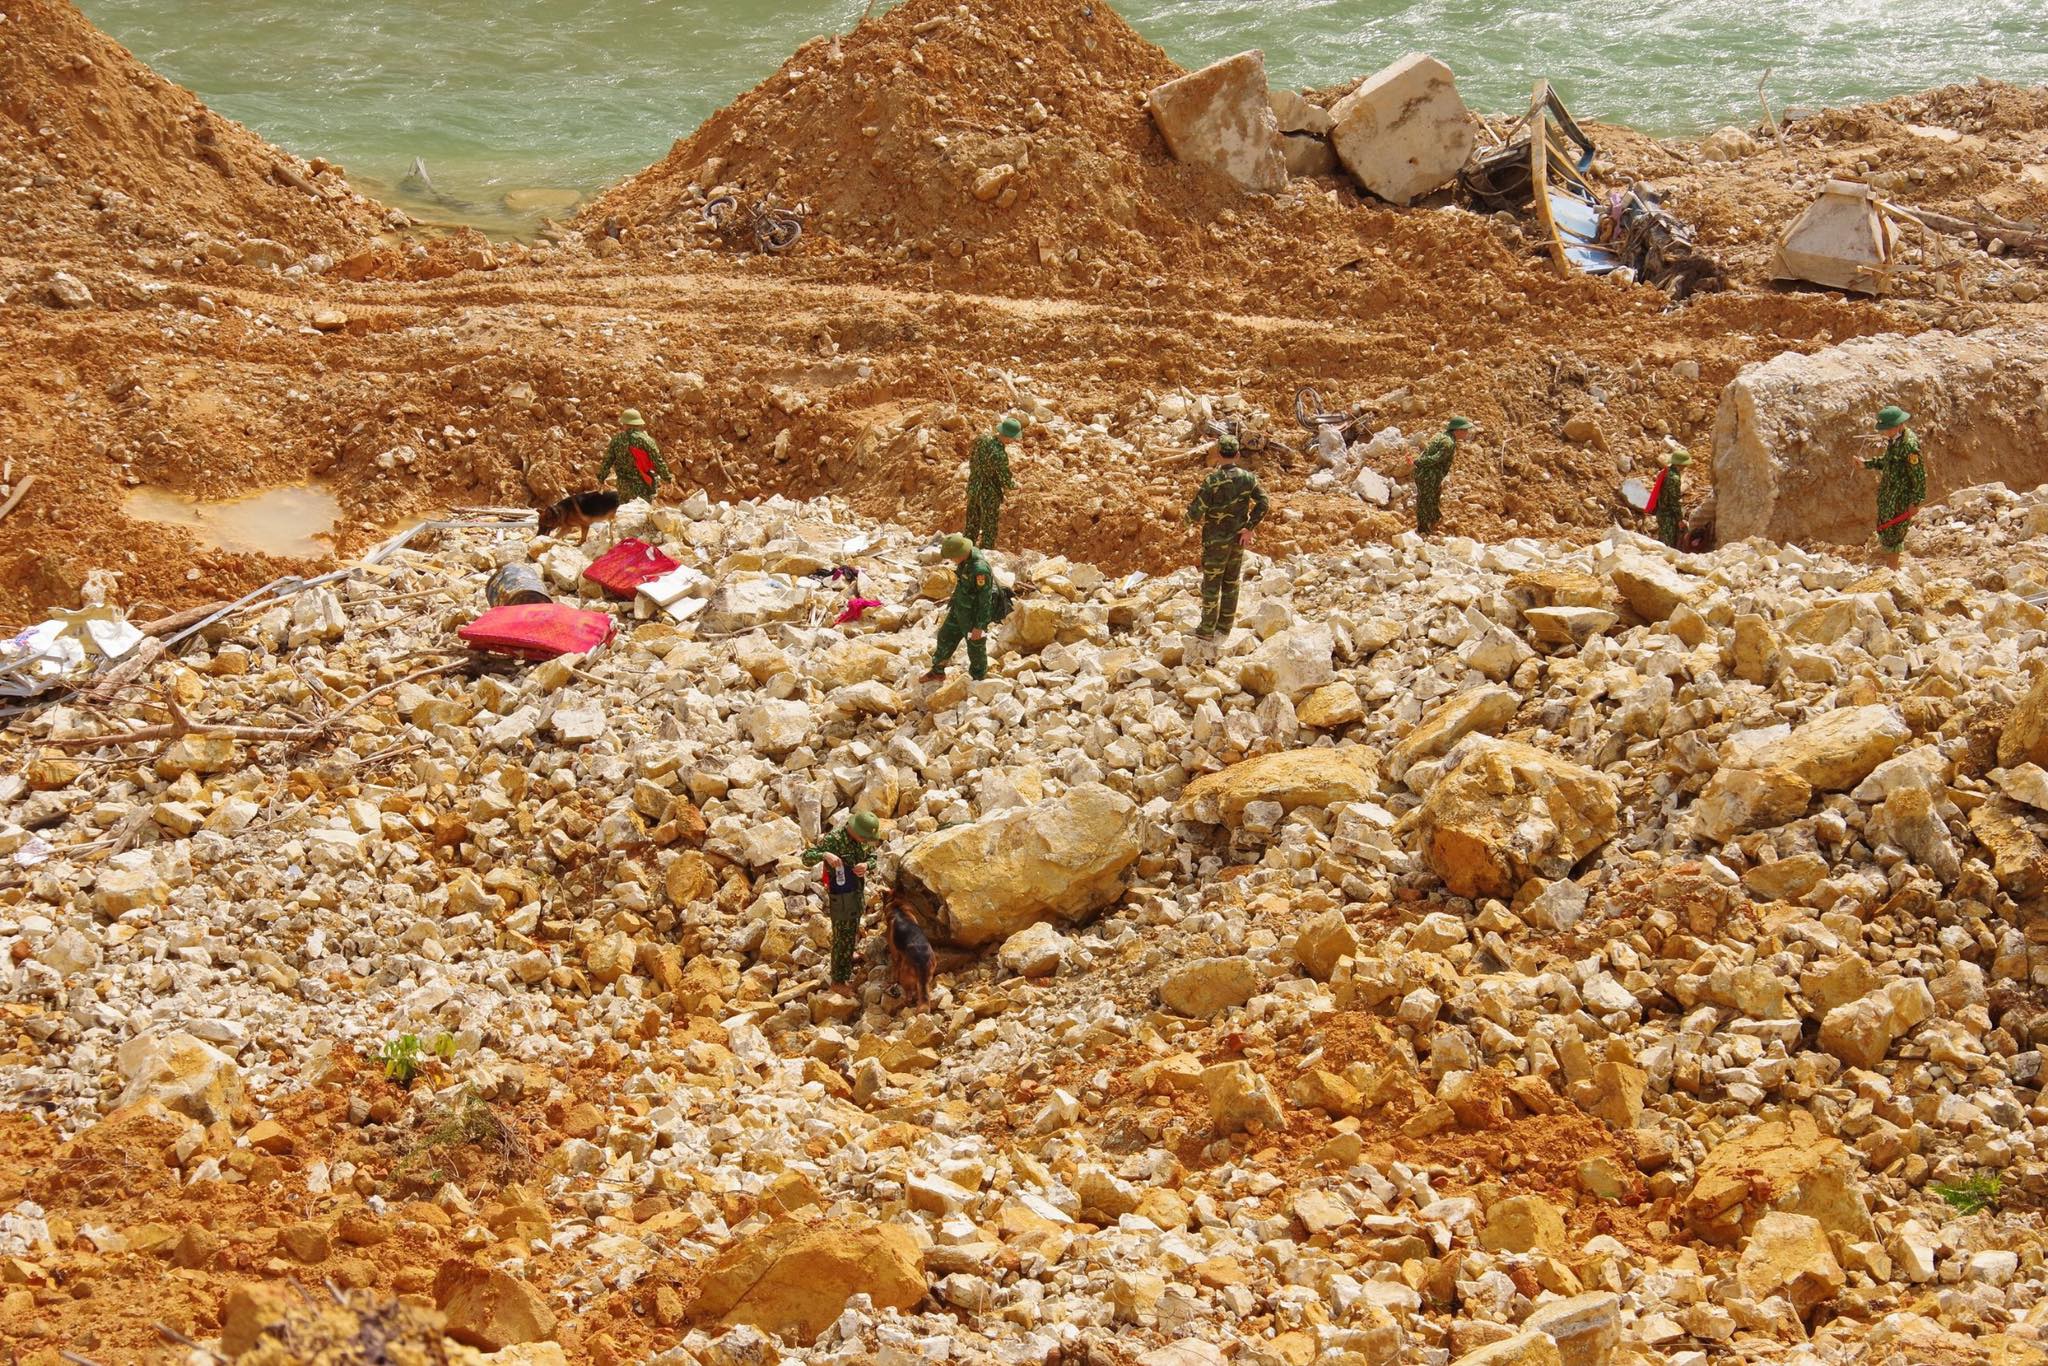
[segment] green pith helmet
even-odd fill
[[[858,839],[865,843],[872,843],[878,838],[880,831],[880,822],[872,812],[859,811],[852,816],[848,823],[848,830]]]
[[[1693,461],[1690,452],[1682,449],[1670,453],[1667,463],[1670,467],[1677,468],[1688,466]]]
[[[999,435],[1004,439],[1013,440],[1020,438],[1022,434],[1022,425],[1016,418],[1004,418],[998,426]]]
[[[967,537],[957,532],[945,537],[941,544],[941,552],[945,558],[953,560],[965,560],[972,552],[973,546]]]
[[[1219,454],[1225,457],[1232,457],[1237,455],[1240,449],[1238,440],[1233,436],[1225,435],[1219,438],[1218,445]]]
[[[1876,430],[1884,431],[1903,426],[1912,415],[1899,406],[1891,405],[1882,409],[1878,414],[1876,420]]]
[[[1455,433],[1461,431],[1476,429],[1476,424],[1466,417],[1460,416],[1453,416],[1446,425],[1446,433]]]
[[[629,408],[622,413],[621,420],[624,426],[629,429],[635,429],[644,428],[646,424],[642,416],[638,410]]]

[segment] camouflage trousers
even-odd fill
[[[1003,496],[1000,490],[983,490],[970,487],[967,506],[964,534],[978,549],[987,550],[995,548]]]
[[[1417,475],[1417,493],[1416,516],[1417,530],[1424,535],[1432,533],[1439,522],[1441,513],[1440,502],[1444,475],[1424,473]]]
[[[1234,626],[1244,554],[1243,548],[1233,536],[1228,541],[1204,543],[1201,562],[1202,580],[1202,616],[1198,634],[1224,635]]]
[[[1660,505],[1659,510],[1655,513],[1658,539],[1668,546],[1676,548],[1680,545],[1681,535],[1681,511],[1676,505],[1665,507]]]
[[[1898,554],[1903,548],[1914,518],[1908,518],[1889,526],[1881,526],[1885,522],[1891,521],[1907,511],[1910,505],[1895,497],[1888,497],[1881,489],[1877,511],[1881,529],[1876,532],[1876,537],[1882,550],[1891,554]]]
[[[828,907],[832,928],[831,965],[831,982],[836,985],[851,981],[855,951],[864,911],[864,890],[828,895]]]
[[[968,627],[956,622],[950,614],[939,629],[931,672],[941,672],[964,640],[967,645],[970,677],[979,681],[987,676],[988,664],[985,633],[982,639],[970,639]]]

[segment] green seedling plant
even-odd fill
[[[420,1068],[421,1042],[415,1034],[406,1033],[386,1042],[378,1057],[387,1078],[402,1088],[409,1088]]]
[[[382,1065],[386,1077],[401,1088],[409,1088],[423,1066],[423,1044],[417,1035],[406,1033],[386,1042],[382,1049],[375,1057]],[[458,1048],[457,1040],[450,1034],[444,1032],[437,1035],[424,1048],[425,1053],[446,1065],[452,1063]]]
[[[2003,1181],[1997,1172],[1982,1172],[1961,1182],[1936,1184],[1932,1188],[1933,1192],[1960,1215],[1972,1215],[1996,1208],[2000,1202]]]

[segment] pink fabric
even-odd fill
[[[587,652],[610,639],[616,626],[607,613],[576,610],[563,604],[545,603],[493,607],[458,632],[459,637],[476,648],[531,659],[544,659],[561,655]]]
[[[854,597],[849,600],[845,608],[832,624],[837,625],[859,621],[866,610],[883,605],[877,600]]]
[[[614,596],[630,599],[639,585],[675,570],[679,564],[641,539],[629,538],[620,542],[584,570],[584,577]]]

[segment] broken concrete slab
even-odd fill
[[[1873,537],[1877,473],[1857,470],[1851,460],[1880,452],[1871,424],[1878,409],[1893,402],[1907,408],[1926,452],[1929,505],[1960,488],[1997,481],[2022,492],[2048,481],[2039,452],[2048,440],[2048,405],[2039,397],[2041,357],[2048,357],[2048,324],[2032,323],[1983,329],[1962,337],[1937,330],[1910,337],[1890,333],[1860,338],[1808,356],[1791,352],[1743,369],[1723,391],[1714,432],[1714,483],[1717,495],[1717,533],[1722,545],[1756,535],[1780,542],[1864,543]]]
[[[1450,67],[1425,53],[1411,53],[1369,78],[1329,110],[1334,125],[1330,137],[1338,158],[1367,191],[1402,206],[1450,181],[1470,156],[1476,144],[1476,125],[1458,92]]]
[[[1270,192],[1284,188],[1288,178],[1279,125],[1269,101],[1263,52],[1252,49],[1156,87],[1146,99],[1154,119],[1175,159],[1222,173],[1246,190]]]

